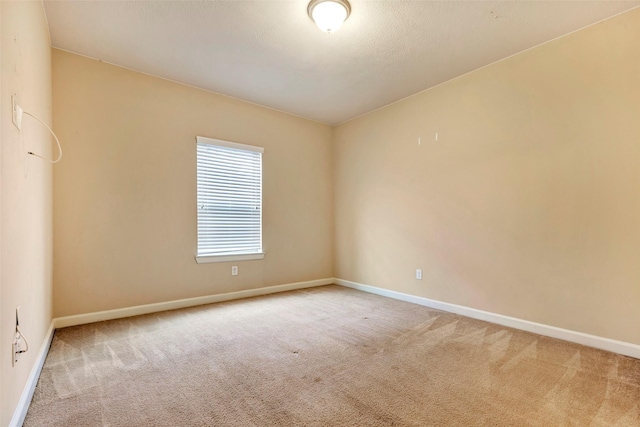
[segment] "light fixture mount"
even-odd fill
[[[351,6],[347,0],[310,0],[307,11],[309,16],[322,31],[329,33],[336,31],[349,16],[351,11]]]

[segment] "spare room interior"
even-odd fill
[[[640,425],[640,1],[373,1],[359,0],[221,1],[0,1],[1,56],[0,313],[0,426],[239,426]]]

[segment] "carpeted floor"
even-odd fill
[[[57,330],[24,425],[29,426],[470,426],[640,426],[640,360],[634,359],[337,286],[329,286]]]

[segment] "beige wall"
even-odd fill
[[[13,2],[1,1],[0,5],[1,25],[1,164],[1,196],[0,307],[1,311],[0,366],[1,389],[0,426],[6,426],[10,421],[50,324],[52,316],[52,165],[27,155],[27,151],[51,155],[52,147],[50,134],[39,123],[27,116],[23,120],[23,132],[18,132],[11,122],[11,93],[17,94],[20,106],[51,125],[51,52],[47,26],[41,2]],[[30,350],[21,357],[15,368],[11,364],[11,344],[15,329],[15,307],[21,305],[21,329],[29,341]]]
[[[335,128],[334,168],[336,241],[335,254],[335,277],[610,338],[640,344],[640,92],[640,10],[635,10],[474,72]],[[415,268],[423,268],[424,280],[415,280]]]
[[[606,337],[639,343],[637,304],[640,298],[640,146],[639,15],[637,10],[518,55],[334,128],[56,50],[53,51],[54,125],[65,146],[65,159],[55,170],[54,315],[61,316],[333,276]],[[199,265],[193,261],[196,243],[195,183],[195,135],[264,146],[265,260]],[[424,269],[424,280],[414,280],[415,267]],[[230,276],[231,264],[240,265],[240,276]]]
[[[53,54],[54,125],[63,145],[65,158],[54,171],[54,308],[56,317],[213,294],[332,277],[332,129],[328,126],[233,99],[138,73],[54,49]],[[263,174],[265,260],[204,264],[197,265],[194,258],[196,250],[196,139],[198,135],[264,147]],[[231,265],[239,265],[239,276],[231,277]]]

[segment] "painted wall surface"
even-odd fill
[[[640,131],[640,10],[635,10],[466,75],[337,127],[334,134],[335,236],[335,277],[609,338],[640,344]],[[415,268],[423,268],[424,280],[415,280]]]
[[[23,118],[22,133],[12,125],[11,94],[17,93],[19,104],[51,126],[51,54],[49,37],[42,2],[11,2],[1,1],[0,6],[1,14],[1,151],[0,216],[1,220],[0,281],[1,332],[0,343],[0,367],[1,389],[0,426],[9,424],[52,319],[52,168],[50,164],[28,155],[27,150],[50,156],[53,148],[50,134],[41,124],[27,116]],[[11,344],[15,329],[15,308],[21,306],[21,328],[29,342],[30,350],[21,356],[15,368],[11,363]]]
[[[54,126],[63,144],[65,159],[54,171],[54,309],[56,317],[297,282],[332,277],[333,228],[332,223],[332,127],[237,100],[124,69],[54,49],[53,60]],[[264,260],[202,264],[196,264],[196,136],[203,136],[263,147],[263,241],[266,254]],[[231,276],[231,265],[239,265],[239,276]]]

